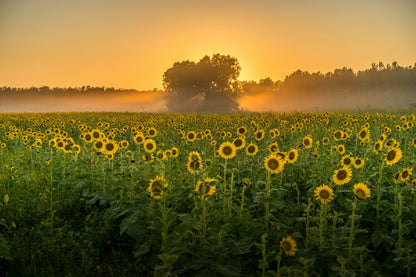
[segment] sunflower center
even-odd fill
[[[107,144],[106,145],[106,150],[108,151],[112,151],[114,149],[114,145],[111,143]]]
[[[309,145],[310,143],[311,142],[307,139],[304,140],[304,145]]]
[[[232,154],[232,148],[228,146],[225,146],[222,151],[224,155],[228,156]]]
[[[282,243],[282,247],[286,252],[290,252],[292,250],[292,246],[290,242],[286,241],[285,241],[283,242]]]
[[[152,185],[152,191],[155,193],[160,193],[162,190],[162,186],[160,181],[158,180],[159,181],[154,181]]]
[[[325,200],[328,199],[329,199],[330,195],[330,193],[326,190],[324,189],[320,191],[319,194],[320,198]]]
[[[190,168],[196,169],[199,169],[200,165],[200,162],[198,161],[193,161],[189,164]]]
[[[149,143],[146,145],[147,150],[148,149],[149,150],[153,149],[153,144]]]
[[[291,152],[289,154],[289,159],[292,160],[295,158],[295,153]]]
[[[356,161],[355,159],[355,163],[356,165],[360,165],[361,164],[361,160],[360,159],[357,159]]]
[[[347,173],[346,170],[342,170],[338,171],[338,172],[336,176],[337,176],[337,179],[342,180],[346,178],[347,177]]]
[[[387,156],[387,160],[390,161],[394,160],[396,156],[396,151],[394,150],[392,150],[388,152]]]
[[[409,176],[407,169],[406,171],[403,171],[402,174],[402,178],[405,178]]]
[[[345,158],[344,160],[344,164],[347,165],[349,165],[351,163],[351,159],[349,158]]]
[[[249,146],[248,149],[249,154],[250,153],[254,153],[255,151],[255,147],[253,146]]]
[[[234,143],[236,147],[240,147],[242,144],[242,140],[241,139],[237,139]]]
[[[260,139],[262,137],[262,133],[260,132],[258,132],[256,136],[256,137]]]
[[[268,164],[268,167],[273,170],[275,170],[279,167],[279,163],[278,160],[274,159],[270,159],[267,164]]]
[[[361,199],[365,198],[365,192],[361,189],[357,189],[355,193],[356,193],[357,197]]]
[[[367,133],[366,131],[361,131],[360,136],[361,138],[365,138]]]

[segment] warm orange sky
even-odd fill
[[[0,0],[0,86],[26,87],[43,85],[64,87],[84,85],[142,89],[162,88],[162,74],[177,61],[190,60],[197,61],[205,55],[219,54],[230,54],[238,59],[242,68],[240,80],[258,80],[268,76],[275,80],[282,79],[297,69],[326,72],[345,66],[357,70],[369,68],[372,62],[390,63],[396,60],[401,66],[413,65],[416,61],[416,0],[296,0],[292,1],[266,0],[249,1],[243,0],[224,1],[146,0],[59,0]]]

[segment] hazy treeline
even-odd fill
[[[355,73],[351,68],[344,67],[325,74],[320,72],[312,73],[305,71],[298,70],[289,75],[282,81],[274,81],[268,77],[257,82],[251,81],[245,81],[241,82],[241,89],[242,93],[249,93],[267,90],[277,92],[290,91],[292,92],[324,90],[336,91],[345,90],[358,91],[362,90],[405,89],[416,89],[416,65],[404,67],[400,66],[395,62],[386,65],[382,62],[372,64],[370,69],[366,69]]]
[[[211,57],[205,56],[199,62],[185,61],[176,63],[163,74],[164,91],[156,89],[144,91],[87,86],[63,88],[43,86],[26,88],[0,87],[0,112],[9,111],[131,111],[174,112],[219,112],[242,111],[282,111],[359,109],[416,108],[416,65],[403,67],[396,62],[389,64],[373,63],[370,68],[356,72],[349,68],[345,67],[326,73],[317,72],[313,73],[298,70],[280,80],[275,81],[268,77],[257,81],[239,81],[238,78],[241,68],[236,58],[217,54]]]
[[[48,86],[21,88],[4,86],[0,88],[0,95],[54,95],[68,95],[91,94],[104,94],[121,93],[125,94],[149,92],[158,92],[158,90],[156,89],[144,91],[139,91],[134,89],[130,89],[107,87],[94,87],[90,86],[74,87],[63,88],[59,87],[54,87],[52,88]]]

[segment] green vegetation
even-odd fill
[[[106,276],[356,276],[411,276],[415,275],[416,247],[416,181],[413,172],[416,162],[416,114],[360,113],[237,114],[233,115],[205,114],[67,113],[36,114],[2,113],[0,119],[0,269],[4,276],[43,276],[47,275]]]

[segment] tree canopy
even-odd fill
[[[237,59],[228,55],[215,54],[211,57],[205,56],[198,62],[188,61],[177,62],[163,74],[163,84],[164,88],[169,94],[167,105],[169,111],[178,112],[187,112],[191,111],[196,112],[225,112],[238,110],[239,106],[236,100],[236,95],[238,91],[238,83],[237,79],[240,73],[241,68]]]

